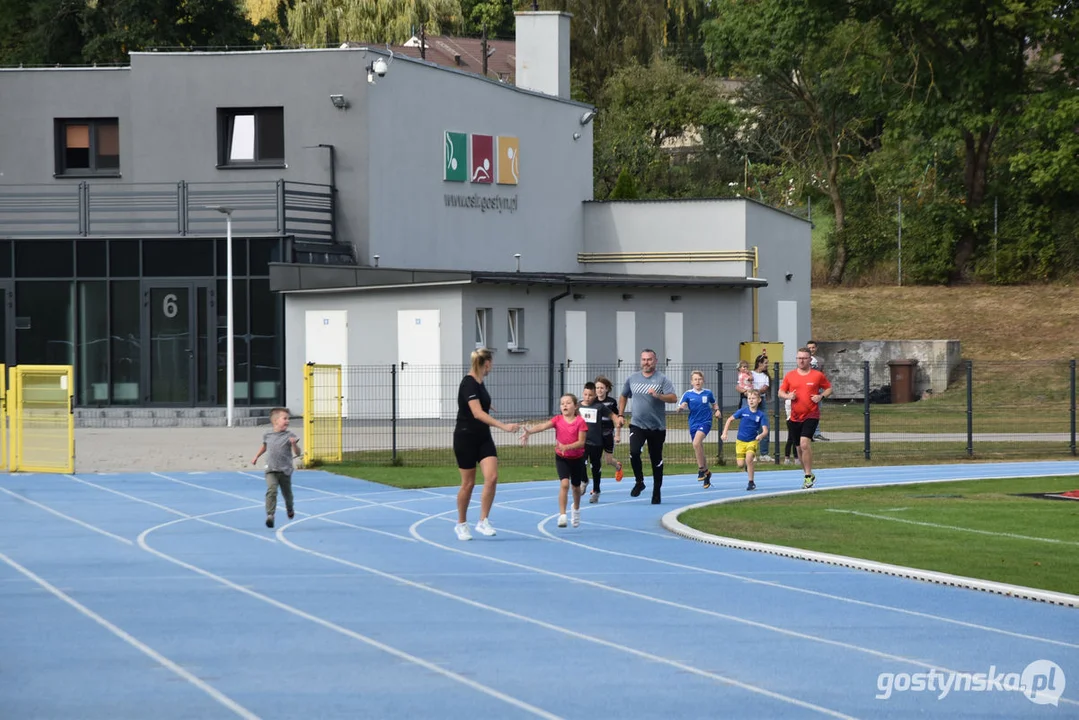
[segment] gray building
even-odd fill
[[[0,361],[74,363],[80,405],[216,405],[224,403],[225,221],[215,207],[231,208],[235,286],[236,397],[238,405],[300,404],[305,362],[447,369],[436,393],[428,380],[401,378],[401,414],[416,417],[446,414],[463,364],[479,345],[494,348],[498,364],[534,365],[547,379],[522,403],[547,402],[558,366],[567,387],[576,388],[596,368],[632,369],[640,347],[652,346],[672,370],[688,363],[733,362],[742,340],[783,341],[791,350],[809,334],[809,223],[749,200],[603,203],[592,200],[592,107],[569,100],[569,16],[544,12],[518,14],[516,87],[371,48],[223,53],[136,53],[127,68],[0,69],[0,289],[10,299],[0,320]],[[349,415],[367,414],[360,398],[352,394]]]

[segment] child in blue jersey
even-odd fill
[[[709,488],[712,474],[708,468],[703,444],[706,437],[712,428],[712,417],[721,419],[721,412],[712,391],[703,388],[704,378],[702,371],[696,370],[691,373],[691,389],[686,391],[681,398],[679,407],[689,411],[688,427],[698,465],[698,480],[703,482],[703,488]]]
[[[746,491],[755,490],[754,474],[756,457],[759,453],[759,441],[768,436],[769,429],[767,417],[760,409],[760,393],[756,390],[751,390],[746,393],[747,406],[735,411],[727,420],[720,438],[726,441],[730,424],[736,419],[740,420],[736,444],[736,460],[739,468],[745,468],[749,479]]]

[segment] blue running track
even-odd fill
[[[632,483],[605,479],[601,503],[583,506],[581,528],[556,528],[556,482],[501,485],[491,519],[498,537],[458,542],[453,533],[456,488],[404,491],[313,470],[296,473],[297,517],[289,523],[279,502],[276,530],[263,527],[263,477],[256,472],[59,475],[0,475],[0,719],[150,720],[240,718],[500,719],[509,718],[1071,718],[1079,718],[1079,610],[716,546],[674,537],[659,526],[663,513],[684,505],[744,493],[744,475],[717,474],[707,492],[690,475],[668,478],[660,507],[628,496]],[[881,482],[1079,474],[1077,462],[1034,463],[821,470],[818,487]],[[1067,683],[1058,705],[1037,703],[1007,686],[1038,660],[1053,662]],[[939,686],[950,673],[991,673],[987,692],[961,686],[944,694]],[[760,491],[794,489],[802,483],[799,471],[760,472]],[[913,690],[919,683],[934,682],[934,692]]]

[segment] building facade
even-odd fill
[[[592,125],[595,109],[569,99],[569,17],[559,13],[520,13],[518,19],[516,87],[373,48],[222,53],[135,53],[128,68],[0,69],[0,290],[9,298],[0,325],[1,359],[11,363],[73,363],[79,405],[199,406],[225,403],[226,214],[231,218],[237,405],[300,404],[304,363],[450,367],[454,376],[479,344],[495,348],[498,362],[544,368],[547,403],[558,367],[635,366],[639,347],[654,346],[666,362],[734,361],[741,340],[781,340],[793,346],[809,334],[809,223],[751,201],[592,202]],[[434,412],[416,399],[415,413]]]

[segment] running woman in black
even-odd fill
[[[490,537],[496,534],[488,519],[495,495],[498,472],[497,452],[490,431],[492,426],[513,434],[520,428],[517,423],[503,423],[490,416],[491,398],[482,382],[491,369],[492,355],[488,349],[478,349],[471,354],[471,371],[462,380],[459,388],[457,417],[453,440],[453,447],[462,480],[457,498],[458,520],[455,530],[457,538],[462,541],[473,539],[467,524],[467,512],[475,484],[477,464],[482,471],[484,482],[481,498],[480,519],[475,528],[478,533]]]

